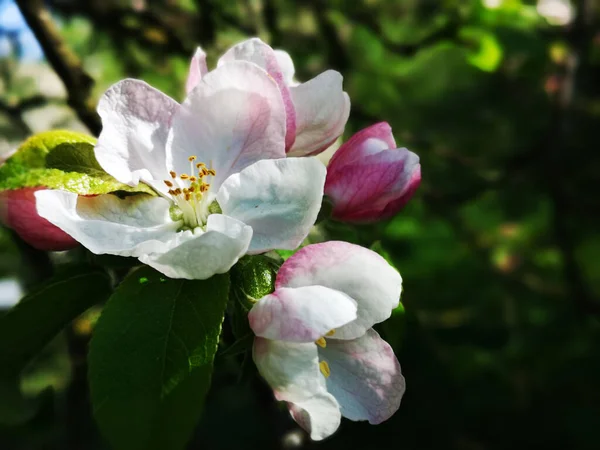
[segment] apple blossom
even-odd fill
[[[307,235],[315,220],[322,198],[325,170],[314,158],[285,158],[285,112],[282,98],[276,83],[260,68],[249,62],[235,61],[206,74],[181,105],[145,83],[137,80],[124,80],[111,87],[100,100],[98,110],[103,122],[103,129],[95,149],[96,159],[105,171],[122,183],[132,186],[142,182],[152,187],[159,196],[144,194],[121,197],[114,195],[83,197],[60,191],[44,191],[36,193],[38,213],[63,230],[93,252],[135,257],[171,278],[205,279],[228,270],[245,253],[260,253],[276,248],[295,249]]]
[[[367,420],[373,424],[384,422],[398,409],[406,386],[399,365],[391,347],[370,327],[389,318],[393,309],[398,305],[401,291],[401,276],[383,258],[374,252],[352,244],[336,241],[305,246],[284,262],[277,275],[274,292],[257,301],[249,313],[249,323],[256,336],[254,343],[253,356],[259,372],[272,388],[277,399],[287,402],[292,417],[317,440],[330,436],[339,426],[341,416],[354,420]]]
[[[389,218],[399,211],[413,195],[420,183],[421,177],[421,170],[418,156],[405,148],[397,149],[389,123],[381,122],[359,131],[340,147],[333,156],[328,165],[325,193],[333,204],[332,217],[347,222],[370,222]]]
[[[12,229],[27,243],[37,249],[47,251],[61,251],[73,248],[79,244],[73,238],[57,227],[38,215],[36,208],[35,192],[44,189],[43,187],[25,187],[23,188],[7,190],[0,192],[0,221],[7,227]]]
[[[289,156],[298,156],[315,155],[326,149],[342,134],[350,112],[350,101],[348,96],[342,89],[342,75],[336,71],[328,70],[307,82],[300,84],[294,81],[294,64],[289,54],[281,50],[274,50],[258,38],[252,38],[233,46],[218,60],[217,67],[236,61],[249,61],[264,69],[275,81],[279,87],[286,111],[286,150]],[[189,93],[207,73],[206,54],[199,47],[191,62],[186,88]]]

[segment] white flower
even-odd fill
[[[258,38],[252,38],[235,45],[226,52],[217,62],[218,67],[237,61],[248,61],[257,65],[269,73],[279,87],[286,111],[286,151],[289,156],[300,156],[315,155],[330,147],[342,133],[350,113],[350,101],[348,95],[342,89],[342,76],[338,71],[328,70],[305,83],[300,84],[294,80],[295,68],[290,55],[283,50],[274,50]],[[191,62],[186,88],[190,92],[208,71],[205,52],[199,47]]]
[[[145,83],[137,80],[124,80],[111,87],[99,102],[98,110],[103,122],[103,129],[95,149],[96,158],[105,171],[121,182],[133,186],[141,182],[148,184],[160,195],[155,197],[143,194],[121,198],[111,194],[85,198],[63,191],[45,191],[36,193],[38,213],[95,253],[132,256],[173,278],[204,279],[216,273],[225,273],[244,253],[260,253],[276,248],[295,249],[306,236],[316,218],[322,199],[325,169],[315,158],[285,158],[286,114],[278,86],[264,70],[249,62],[237,61],[206,74],[181,105]]]
[[[320,440],[330,435],[338,428],[341,416],[354,420],[366,420],[374,424],[384,422],[398,409],[406,385],[392,348],[370,327],[390,317],[392,309],[398,305],[401,291],[401,277],[382,257],[371,251],[349,243],[332,241],[306,246],[289,258],[281,267],[276,278],[275,291],[259,300],[249,313],[250,326],[256,335],[253,352],[254,360],[260,373],[272,388],[277,399],[286,402],[294,419],[311,434],[311,439]]]

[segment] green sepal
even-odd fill
[[[228,306],[228,310],[233,334],[237,340],[252,333],[249,326],[247,317],[248,313],[256,301],[274,291],[275,279],[279,264],[272,259],[262,255],[255,256],[247,256],[239,260],[237,264],[231,269],[231,283],[230,298]]]

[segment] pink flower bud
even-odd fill
[[[73,238],[43,218],[38,215],[36,208],[36,200],[34,192],[43,189],[42,187],[27,187],[18,189],[0,192],[0,222],[12,229],[26,242],[32,246],[40,250],[51,251],[58,251],[71,249],[79,244]]]
[[[389,123],[381,122],[359,131],[340,147],[331,160],[328,166],[325,193],[333,203],[332,216],[336,219],[348,222],[372,222],[388,218],[397,213],[410,199],[420,183],[421,177],[419,157],[405,148],[397,149]]]

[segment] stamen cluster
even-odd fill
[[[193,228],[202,225],[205,221],[207,213],[202,201],[205,193],[209,191],[210,187],[210,182],[205,181],[207,177],[213,177],[217,174],[215,170],[206,166],[203,162],[193,163],[198,159],[194,154],[188,158],[190,165],[190,172],[192,175],[185,173],[178,175],[173,169],[169,173],[173,180],[164,180],[164,184],[169,188],[168,192],[182,212],[185,224]],[[193,175],[195,171],[198,175]]]

